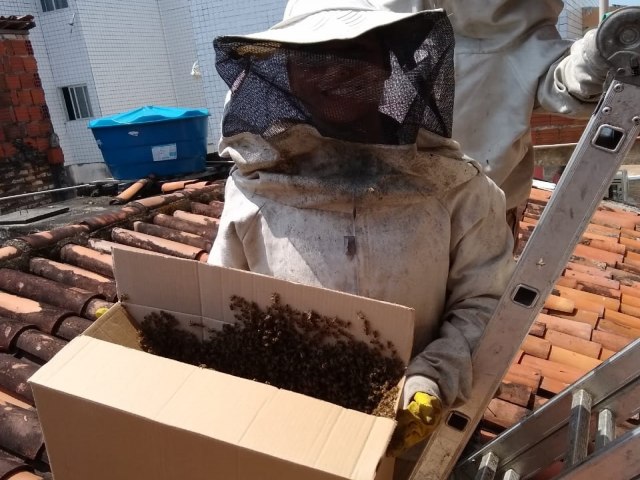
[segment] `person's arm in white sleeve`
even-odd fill
[[[603,91],[603,86],[608,70],[608,65],[597,48],[596,43],[597,30],[594,29],[586,33],[584,37],[575,42],[566,56],[560,59],[551,66],[546,76],[540,80],[537,95],[537,105],[547,111],[577,117],[587,117],[591,114]]]
[[[457,191],[450,193],[445,200],[445,206],[451,214],[451,233],[450,266],[447,289],[448,297],[439,336],[411,361],[407,371],[407,379],[403,395],[405,405],[416,392],[423,392],[438,396],[446,406],[458,401],[465,401],[469,396],[472,384],[471,356],[510,278],[515,264],[513,257],[513,238],[505,220],[504,195],[495,184],[480,174]]]

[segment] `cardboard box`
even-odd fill
[[[411,351],[414,316],[413,309],[328,290],[299,285],[256,274],[163,256],[116,249],[113,257],[120,301],[82,335],[72,341],[30,379],[43,429],[50,463],[56,480],[175,480],[180,479],[201,480],[284,480],[389,479],[391,469],[383,456],[396,423],[391,419],[371,416],[278,388],[148,354],[140,350],[136,325],[149,312],[161,310],[173,313],[189,330],[204,336],[207,328],[235,320],[228,306],[232,293],[266,306],[275,291],[297,310],[314,310],[325,315],[333,315],[354,322],[354,334],[364,335],[356,324],[361,311],[384,339],[392,341],[405,364]]]

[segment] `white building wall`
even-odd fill
[[[169,62],[158,4],[158,0],[113,1],[107,2],[103,0],[74,0],[82,23],[85,40],[102,115],[110,115],[145,105],[156,105],[175,106],[177,102]]]
[[[191,0],[190,5],[195,37],[198,60],[201,67],[204,90],[207,106],[210,110],[209,127],[209,147],[214,149],[220,137],[220,124],[224,101],[228,88],[219,76],[215,68],[215,56],[213,46],[214,37],[225,35],[245,34],[264,30],[282,20],[287,0],[263,0],[259,2],[248,0]]]
[[[177,104],[183,107],[206,107],[203,82],[202,78],[191,76],[192,67],[197,60],[196,43],[188,0],[158,0],[165,37],[170,69],[174,85]]]
[[[558,23],[558,29],[563,38],[572,39],[576,39],[582,37],[583,33],[582,22],[582,8],[591,5],[594,0],[565,0],[564,2],[565,6]]]

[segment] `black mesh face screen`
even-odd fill
[[[219,37],[214,42],[217,70],[232,92],[222,126],[225,137],[247,132],[269,138],[294,125],[303,123],[313,125],[323,136],[352,142],[393,145],[414,144],[420,127],[444,137],[451,137],[454,90],[453,53],[454,39],[450,24],[444,12],[426,12],[392,24],[374,29],[352,40],[340,40],[304,45],[242,39],[238,37]]]

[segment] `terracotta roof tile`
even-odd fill
[[[9,286],[9,281],[0,284],[0,314],[7,330],[7,338],[0,337],[0,380],[3,372],[2,363],[25,362],[27,371],[38,368],[51,353],[35,356],[33,342],[50,342],[49,352],[54,352],[89,325],[101,306],[109,306],[116,296],[110,253],[115,244],[205,261],[216,233],[223,204],[224,183],[180,182],[177,192],[132,202],[114,212],[85,219],[81,224],[29,236],[23,241],[24,249],[15,242],[0,248],[0,267],[16,268],[8,260],[27,255],[27,267],[31,275],[15,273],[9,275],[37,285],[46,278],[53,292],[77,286],[89,293],[71,290],[70,296],[27,298],[36,296],[27,289]],[[484,437],[489,438],[542,404],[573,381],[640,335],[640,231],[636,230],[640,216],[603,205],[588,227],[546,305],[546,309],[538,317],[485,417]],[[526,215],[521,223],[521,240],[526,243],[550,196],[550,192],[533,189]],[[25,405],[33,400],[21,389],[22,379],[13,378],[10,387],[0,385],[0,405],[4,394]],[[0,454],[16,455],[0,436]],[[43,466],[24,455],[17,458],[32,468]],[[7,304],[17,304],[23,309],[8,308]]]

